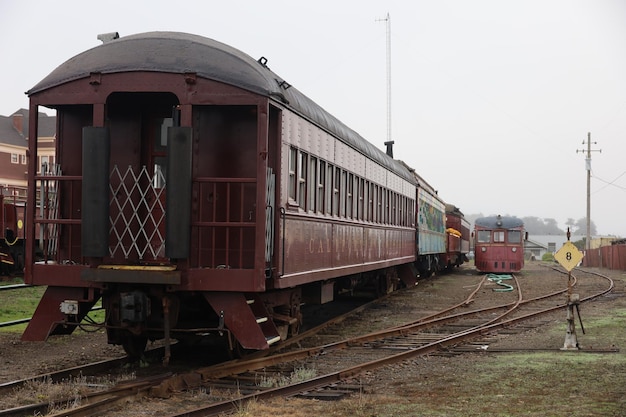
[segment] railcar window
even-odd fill
[[[508,242],[511,243],[520,243],[521,241],[521,231],[517,231],[511,230],[512,231],[508,231]]]
[[[325,209],[324,196],[325,198],[325,185],[326,165],[325,161],[319,160],[319,174],[317,184],[317,211],[323,213]]]
[[[350,174],[350,176],[352,180],[353,193],[352,206],[352,218],[357,219],[358,217],[358,203],[359,189],[358,176]]]
[[[367,193],[366,184],[365,180],[361,178],[360,180],[359,178],[359,189],[358,212],[358,216],[359,220],[363,220],[365,217],[365,213],[366,207],[364,201],[365,203],[366,193]]]
[[[393,213],[394,203],[394,194],[391,190],[387,190],[387,217],[389,225],[394,223]]]
[[[297,149],[293,148],[290,148],[289,159],[289,199],[296,201],[296,196],[297,184],[296,180],[297,160]]]
[[[400,213],[399,202],[400,196],[396,193],[392,193],[393,197],[392,204],[393,202],[392,211],[392,222],[395,226],[400,224],[399,219],[399,211]]]
[[[341,188],[341,170],[339,167],[335,167],[334,180],[334,184],[333,207],[333,213],[335,216],[339,216],[339,211]]]
[[[333,172],[334,168],[331,164],[327,164],[327,171],[325,188],[326,192],[325,191],[326,197],[326,214],[332,214],[333,190]]]
[[[302,152],[299,154],[298,169],[298,191],[296,200],[299,204],[302,209],[306,209],[306,197],[307,175],[307,161],[308,155]]]
[[[354,176],[350,172],[347,176],[346,184],[347,188],[346,201],[346,218],[353,218],[353,210],[354,188]]]
[[[370,182],[368,182],[369,186],[368,185],[369,190],[368,195],[368,207],[367,220],[370,221],[370,222],[374,220],[374,184]]]
[[[500,243],[505,241],[505,231],[494,231],[493,234],[493,238],[494,242],[500,242]]]
[[[385,189],[383,196],[385,200],[385,206],[384,204],[383,209],[385,212],[385,224],[389,224],[391,221],[391,219],[389,215],[391,207],[391,193],[389,190]]]
[[[347,180],[347,172],[343,170],[341,170],[340,191],[340,216],[345,218],[346,214],[346,202],[347,184],[346,186]]]
[[[379,223],[383,223],[384,220],[382,216],[383,210],[383,188],[377,185],[376,188],[376,207],[377,205],[376,214],[376,222]]]
[[[491,236],[491,232],[488,230],[479,230],[477,234],[477,239],[479,243],[489,243],[490,241]]]
[[[317,171],[318,165],[318,161],[316,157],[311,156],[310,160],[309,171],[308,191],[309,199],[308,210],[315,212],[317,211],[317,206],[316,202],[318,181],[317,176],[318,178]]]

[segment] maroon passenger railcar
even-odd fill
[[[518,272],[524,267],[524,242],[527,238],[522,220],[515,217],[497,215],[476,219],[474,230],[475,266],[478,271],[489,273],[503,273],[508,274]]]
[[[400,279],[410,284],[416,279],[410,264],[416,260],[416,181],[409,170],[338,121],[268,68],[264,57],[258,61],[233,48],[210,39],[182,33],[155,32],[118,38],[82,53],[64,63],[29,91],[31,115],[37,115],[40,106],[56,109],[58,119],[55,175],[40,176],[30,164],[28,221],[42,226],[43,261],[34,262],[35,240],[29,239],[25,282],[48,287],[22,339],[43,340],[53,334],[70,333],[100,298],[106,311],[108,343],[121,344],[131,356],[141,354],[148,339],[196,340],[201,337],[225,336],[232,346],[261,350],[299,330],[302,302],[327,302],[338,292],[364,286],[383,293],[394,289]],[[30,160],[38,158],[36,140],[29,143]],[[37,117],[30,118],[30,135],[37,138]],[[41,201],[36,201],[35,189],[42,189]]]
[[[468,261],[467,255],[470,249],[470,223],[465,219],[463,214],[458,207],[451,204],[446,204],[446,253],[442,255],[442,259],[441,264],[447,268],[457,267]]]

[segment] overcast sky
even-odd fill
[[[116,31],[122,36],[150,31],[181,31],[212,38],[240,49],[255,58],[267,57],[268,67],[382,150],[387,137],[386,22],[382,21],[389,12],[391,25],[391,129],[395,157],[408,163],[437,190],[445,201],[455,204],[467,214],[505,214],[555,219],[563,229],[568,218],[579,219],[586,216],[586,184],[585,155],[575,151],[586,150],[587,133],[591,132],[592,149],[602,151],[592,153],[591,213],[600,234],[626,237],[626,0],[418,0],[214,1],[109,0],[105,2],[30,0],[0,0],[0,115],[7,116],[29,104],[24,93],[64,61],[85,50],[98,45],[97,34]]]

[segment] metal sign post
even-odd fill
[[[579,264],[584,255],[569,241],[570,237],[570,232],[568,227],[567,236],[567,241],[559,251],[555,254],[555,258],[568,272],[567,307],[567,328],[564,345],[560,350],[578,350],[579,346],[576,335],[574,309],[575,307],[580,321],[579,300],[579,294],[572,294],[572,283],[571,270]],[[581,319],[581,329],[584,331]]]

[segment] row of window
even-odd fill
[[[27,155],[23,154],[11,153],[11,163],[14,164],[20,164],[24,165],[27,163],[26,156]]]
[[[415,226],[415,200],[388,189],[381,185],[372,182],[342,168],[295,148],[291,146],[289,156],[289,196],[290,204],[296,205],[305,211],[364,221],[401,226]]]
[[[522,239],[522,232],[518,230],[496,230],[492,232],[491,230],[479,230],[477,234],[477,239],[478,243],[504,243],[505,241],[509,243],[521,243]]]
[[[38,173],[42,172],[42,167],[45,172],[50,171],[50,165],[54,163],[54,156],[47,156],[38,156]],[[26,165],[27,161],[26,154],[11,153],[11,164],[19,164]]]

